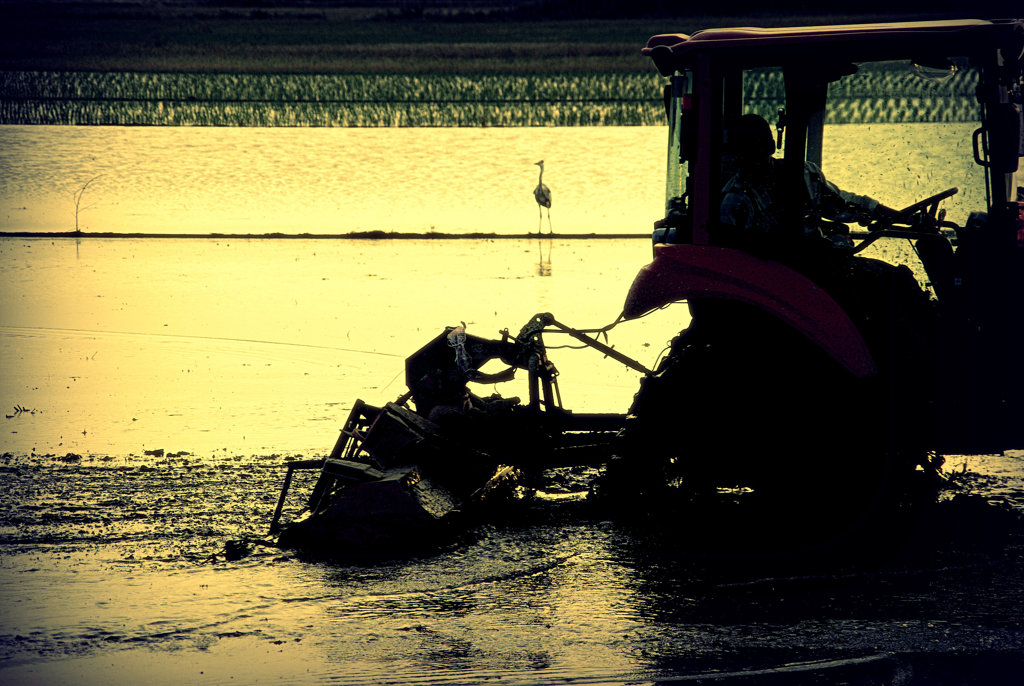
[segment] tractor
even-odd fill
[[[541,312],[517,333],[486,341],[451,326],[406,360],[407,394],[380,408],[357,402],[328,458],[290,463],[271,528],[283,545],[339,549],[421,539],[474,511],[525,468],[540,471],[561,465],[602,466],[587,502],[664,527],[692,551],[705,547],[767,551],[879,540],[879,532],[904,532],[926,521],[942,487],[944,454],[988,453],[1024,447],[1024,315],[1024,184],[1022,126],[1023,21],[966,20],[814,27],[717,29],[652,37],[644,50],[668,81],[663,90],[668,129],[665,216],[654,223],[654,260],[639,270],[616,324],[685,301],[690,320],[652,370],[599,340],[610,329],[576,330]],[[581,415],[562,408],[555,369],[546,352],[543,335],[564,334],[644,375],[626,413]],[[772,220],[740,224],[723,211],[754,145],[758,149],[772,199],[747,198],[749,206]],[[321,470],[301,519],[280,524],[293,470]],[[529,373],[529,399],[474,396],[466,383],[508,381],[518,369]],[[897,211],[838,188],[852,181],[904,208]],[[479,367],[495,358],[509,366],[503,373],[482,374]],[[765,124],[756,140],[740,125],[753,117]]]
[[[813,536],[883,528],[935,501],[944,454],[989,453],[1024,447],[1024,308],[1024,183],[1022,129],[1022,20],[961,20],[785,28],[735,28],[653,36],[643,50],[663,76],[668,132],[665,217],[654,224],[654,261],[642,268],[627,294],[623,315],[628,320],[685,300],[692,317],[654,373],[644,379],[630,409],[617,453],[598,492],[672,507],[675,521],[687,515],[690,535],[716,520],[713,537],[768,542],[797,527]],[[725,190],[737,172],[735,124],[752,114],[774,125],[772,159],[773,223],[770,230],[730,223],[722,213]],[[904,209],[837,222],[823,215],[811,189],[811,171],[872,188],[887,201],[920,192]],[[725,498],[735,507],[709,510],[705,504]],[[919,97],[896,95],[909,84]]]

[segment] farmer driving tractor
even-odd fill
[[[722,223],[743,230],[778,236],[782,233],[787,203],[809,204],[810,216],[805,216],[801,226],[804,238],[827,238],[838,245],[850,246],[849,234],[838,222],[856,222],[865,226],[874,220],[894,220],[900,216],[899,212],[880,203],[875,199],[841,190],[826,179],[820,167],[809,161],[804,162],[803,187],[794,190],[795,198],[786,198],[786,185],[782,178],[782,161],[773,156],[777,144],[767,121],[757,114],[744,114],[725,130],[724,167],[736,169],[723,188],[720,216]]]

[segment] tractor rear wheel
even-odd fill
[[[924,450],[910,449],[893,440],[895,425],[889,405],[889,383],[885,378],[857,379],[799,333],[777,319],[743,304],[694,302],[694,325],[680,334],[657,373],[645,380],[636,396],[620,444],[621,459],[611,465],[602,486],[606,492],[626,492],[661,511],[662,519],[699,519],[700,525],[685,528],[689,536],[734,544],[777,547],[781,541],[812,542],[846,535],[897,506]]]

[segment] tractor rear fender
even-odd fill
[[[778,262],[762,259],[732,248],[704,245],[681,244],[677,245],[662,244],[655,246],[655,259],[640,270],[628,293],[623,312],[624,319],[633,319],[673,302],[689,299],[725,299],[749,304],[777,317],[805,336],[858,378],[870,377],[877,373],[877,366],[862,335],[850,317],[831,296],[802,274]]]

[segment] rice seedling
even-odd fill
[[[660,78],[649,72],[617,72],[398,75],[324,74],[264,74],[77,72],[0,72],[0,124],[192,125],[207,126],[330,126],[353,127],[404,126],[506,126],[661,125],[664,121]],[[977,115],[973,97],[977,76],[970,69],[940,83],[915,78],[907,69],[883,69],[857,73],[831,86],[828,123],[860,123],[920,121],[966,121]],[[748,108],[772,120],[785,99],[781,72],[766,72],[745,80],[745,98]]]
[[[73,195],[74,202],[75,232],[80,232],[80,226],[79,219],[81,211],[85,209],[89,209],[88,207],[84,208],[81,207],[81,202],[87,188],[91,184],[102,175],[98,175],[91,178],[82,185]]]

